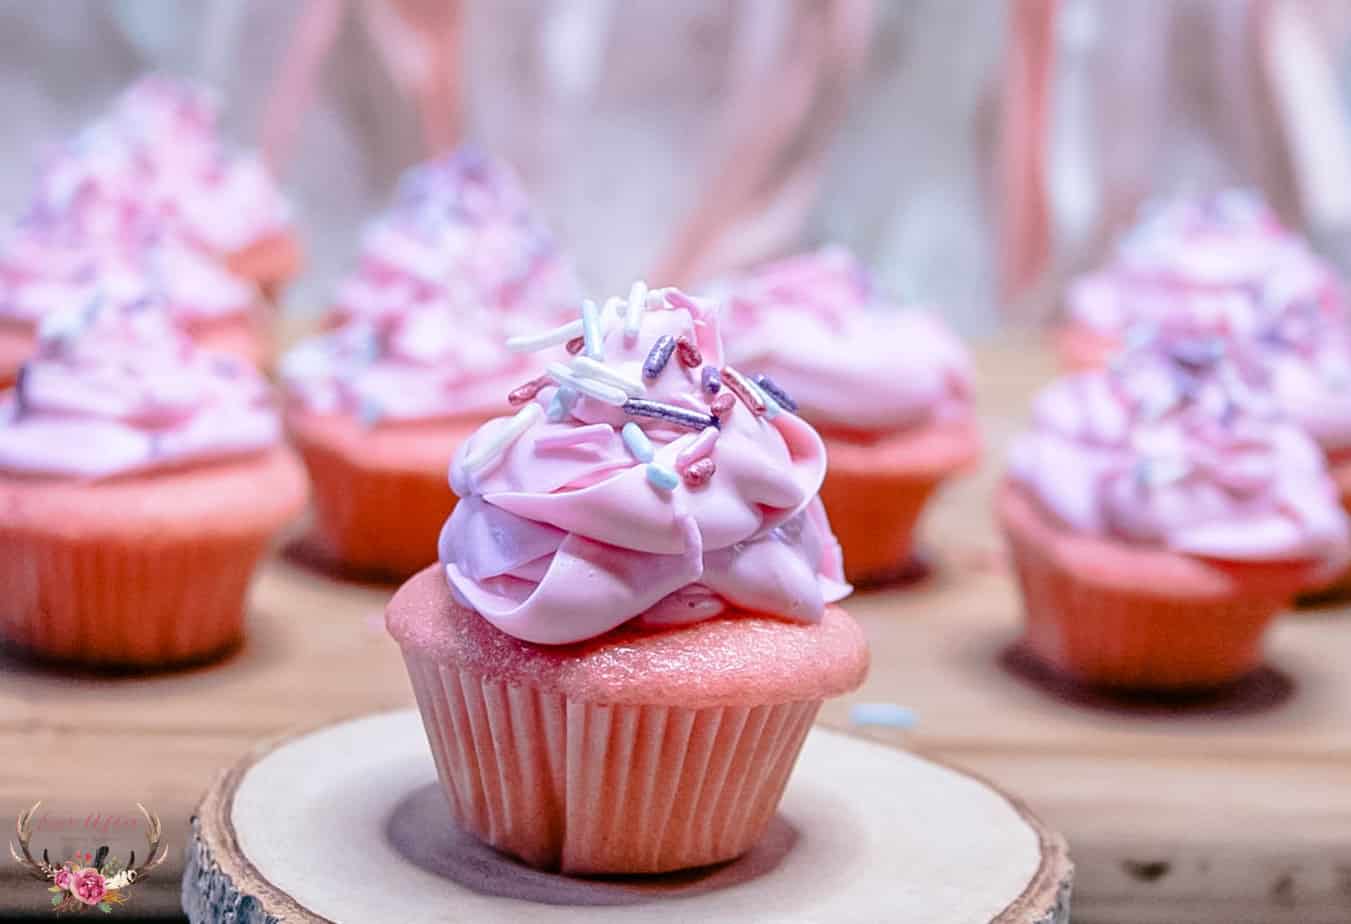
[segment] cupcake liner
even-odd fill
[[[146,667],[201,660],[235,646],[241,638],[245,599],[252,572],[266,545],[267,535],[217,536],[156,542],[153,536],[138,540],[85,539],[57,534],[38,534],[0,528],[0,636],[39,658],[106,666]]]
[[[315,518],[314,535],[327,554],[350,568],[399,578],[408,576],[436,561],[440,531],[456,504],[443,470],[394,469],[360,465],[337,449],[299,435],[297,444],[310,475]]]
[[[746,852],[766,828],[777,807],[800,748],[821,704],[819,700],[752,706],[685,707],[581,702],[544,690],[485,677],[404,649],[404,656],[441,781],[456,822],[486,842],[537,867],[573,874],[656,873],[723,862]]]
[[[279,232],[261,239],[241,249],[226,255],[225,261],[228,268],[236,275],[257,283],[267,298],[274,300],[279,296],[283,285],[299,273],[303,260],[299,241],[292,232]]]
[[[188,325],[188,335],[199,348],[239,357],[258,369],[262,368],[269,357],[266,333],[261,314],[262,308],[259,306],[245,313],[217,319],[197,321]]]
[[[1102,334],[1082,325],[1071,324],[1060,327],[1054,334],[1055,347],[1062,367],[1071,372],[1085,371],[1103,368],[1120,348],[1121,344],[1118,338]]]
[[[1260,665],[1262,633],[1289,601],[1300,568],[1256,568],[1262,580],[1234,581],[1230,593],[1215,593],[1213,587],[1173,586],[1146,573],[1134,580],[1122,572],[1107,580],[1087,569],[1067,569],[1045,548],[1045,540],[1018,522],[1019,514],[1009,514],[1006,497],[1002,515],[1015,571],[1023,594],[1025,621],[1024,646],[1034,656],[1082,682],[1102,686],[1143,689],[1210,688],[1236,679]]]
[[[913,555],[914,533],[926,505],[943,480],[942,476],[908,477],[885,471],[874,472],[833,469],[828,471],[820,492],[833,531],[843,550],[846,578],[852,582],[882,579],[905,564]]]

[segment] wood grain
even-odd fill
[[[824,720],[846,725],[852,702],[896,702],[913,709],[919,721],[912,730],[868,732],[976,772],[1023,798],[1039,816],[1068,837],[1076,863],[1075,921],[1081,924],[1242,924],[1346,924],[1351,916],[1351,609],[1331,607],[1293,614],[1276,627],[1269,640],[1270,673],[1229,700],[1188,705],[1113,703],[1032,682],[1005,665],[1004,652],[1017,635],[1018,603],[987,508],[1005,442],[1022,422],[1031,392],[1052,373],[1048,354],[1034,341],[1010,337],[979,352],[980,399],[989,460],[979,473],[943,492],[922,528],[936,569],[931,579],[903,591],[859,593],[849,604],[873,644],[873,673],[858,694],[826,705]],[[268,563],[254,591],[247,646],[221,665],[165,676],[106,678],[64,676],[9,661],[0,662],[0,814],[8,818],[38,798],[115,809],[140,799],[161,813],[168,834],[185,844],[188,815],[214,776],[264,738],[351,714],[412,703],[398,653],[378,623],[389,588],[338,582],[279,558]],[[43,906],[47,893],[19,879],[16,865],[0,863],[0,913]],[[134,899],[143,914],[172,906],[172,892],[157,888],[182,872],[178,855]]]

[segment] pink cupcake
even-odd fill
[[[763,267],[722,287],[727,302],[728,358],[737,368],[791,394],[801,415],[822,433],[831,463],[820,493],[844,552],[847,576],[854,581],[882,580],[901,569],[912,556],[914,532],[922,511],[941,483],[975,464],[980,454],[980,438],[972,403],[972,370],[969,356],[960,341],[932,313],[896,307],[877,296],[863,267],[842,248],[831,247]]]
[[[233,274],[221,264],[172,235],[154,229],[154,223],[144,213],[128,211],[121,229],[89,228],[76,218],[31,215],[12,229],[0,247],[0,388],[12,383],[15,373],[37,345],[39,327],[45,318],[65,310],[68,305],[86,303],[100,293],[156,290],[173,323],[201,347],[238,356],[251,365],[261,365],[267,354],[267,342],[263,328],[264,297],[255,284]]]
[[[1320,450],[1306,434],[1247,386],[1232,346],[1223,339],[1160,335],[1121,355],[1110,370],[1081,373],[1054,383],[1036,400],[1033,429],[1015,443],[996,508],[1010,544],[1024,599],[1026,619],[1025,645],[1034,655],[1086,683],[1129,688],[1176,689],[1219,685],[1245,674],[1260,662],[1262,633],[1314,573],[1348,562],[1348,526]]]
[[[847,593],[837,546],[816,494],[825,474],[824,444],[810,426],[725,363],[714,310],[674,290],[650,292],[640,282],[626,298],[584,307],[583,320],[515,344],[538,348],[584,336],[584,350],[570,362],[549,365],[550,381],[513,415],[486,423],[456,454],[450,476],[460,501],[440,537],[441,564],[414,577],[391,600],[386,620],[404,655],[455,823],[496,847],[538,867],[585,874],[661,872],[725,861],[749,850],[771,818],[820,701],[859,686],[867,666],[866,646],[860,628],[834,604]]]
[[[467,311],[523,311],[539,315],[573,310],[580,292],[571,264],[542,223],[532,213],[520,182],[507,164],[490,159],[473,147],[464,149],[410,169],[401,179],[389,209],[365,228],[358,264],[337,290],[330,314],[330,327],[355,318],[369,319],[425,302],[444,302]]]
[[[96,665],[144,668],[201,660],[237,645],[242,633],[245,595],[254,569],[271,536],[303,507],[305,488],[301,465],[280,441],[280,424],[258,372],[236,358],[197,350],[171,327],[161,309],[148,299],[105,296],[84,306],[45,318],[38,348],[22,369],[16,387],[0,396],[0,638],[36,657]]]
[[[221,140],[217,99],[207,88],[157,73],[139,80],[119,96],[102,116],[48,158],[39,176],[30,214],[64,216],[88,226],[103,226],[116,234],[127,210],[152,214],[158,227],[223,262],[233,273],[254,282],[271,296],[300,270],[301,251],[291,219],[291,208],[256,153],[232,150]]]

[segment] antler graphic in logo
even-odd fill
[[[109,855],[108,846],[99,847],[95,855],[77,853],[72,859],[53,865],[45,848],[40,861],[32,855],[33,818],[43,802],[39,801],[18,816],[17,824],[18,846],[10,842],[11,855],[37,878],[54,883],[49,889],[53,894],[51,903],[56,911],[69,911],[95,907],[104,912],[112,911],[112,905],[127,901],[126,890],[163,862],[168,851],[161,841],[161,824],[159,818],[138,802],[137,806],[146,822],[147,853],[145,861],[137,867],[135,851],[131,851],[125,867]]]

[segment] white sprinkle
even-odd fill
[[[481,472],[500,457],[502,453],[526,431],[543,417],[543,411],[538,403],[531,402],[524,407],[512,417],[506,419],[506,423],[500,426],[483,445],[473,447],[464,457],[462,463],[464,470],[471,475]]]
[[[566,385],[580,393],[617,407],[623,406],[628,397],[623,389],[595,379],[580,376],[561,363],[555,362],[547,366],[546,373],[561,385]]]
[[[561,422],[570,413],[577,396],[575,390],[568,386],[562,386],[557,388],[549,403],[546,415],[547,419],[552,422]]]
[[[622,427],[621,434],[624,443],[631,453],[639,462],[648,463],[653,460],[655,453],[653,445],[643,430],[636,423],[629,421]]]
[[[640,329],[642,316],[645,310],[649,291],[645,282],[640,280],[633,283],[629,293],[628,302],[628,309],[625,315],[625,325],[624,330],[626,339],[631,340],[637,337]]]
[[[917,718],[913,710],[894,703],[855,703],[850,710],[850,719],[853,724],[891,727],[898,729],[909,729],[916,724]]]
[[[582,318],[584,342],[584,352],[587,357],[599,361],[604,359],[603,335],[599,310],[595,302],[590,299],[585,299],[582,305]]]
[[[562,344],[584,333],[583,319],[577,319],[554,329],[536,334],[516,336],[508,339],[505,344],[508,350],[515,352],[532,352],[552,346]]]
[[[636,379],[627,376],[613,368],[586,356],[578,356],[571,362],[571,370],[578,376],[598,380],[622,389],[631,397],[641,397],[647,394],[647,386]]]

